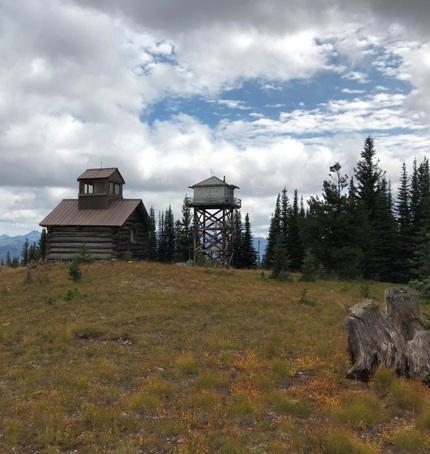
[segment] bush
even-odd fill
[[[395,382],[396,378],[394,372],[386,367],[382,366],[377,369],[373,381],[372,386],[375,391],[379,396],[383,397],[387,396],[390,392],[391,388]]]
[[[81,280],[82,274],[80,268],[78,259],[75,257],[72,261],[69,267],[69,278],[75,282],[77,282]]]

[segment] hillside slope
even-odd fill
[[[78,284],[68,280],[68,265],[40,265],[34,269],[0,269],[0,349],[1,353],[0,452],[107,452],[250,453],[426,452],[430,445],[430,390],[420,383],[395,378],[390,372],[381,369],[374,381],[368,384],[346,380],[344,376],[349,367],[344,319],[347,309],[361,299],[361,284],[352,282],[281,283],[267,279],[259,271],[224,271],[145,263],[108,262],[81,265],[82,279]],[[371,284],[371,295],[382,302],[385,285]]]

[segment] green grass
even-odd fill
[[[422,449],[430,443],[430,390],[419,383],[398,379],[389,371],[380,369],[370,384],[354,383],[343,378],[349,367],[344,319],[348,308],[362,299],[362,282],[282,282],[262,278],[260,271],[232,271],[179,267],[139,262],[80,263],[82,277],[77,283],[69,280],[69,264],[39,265],[31,269],[0,269],[0,452],[93,453],[111,452],[120,453],[163,452],[187,453],[310,452],[384,452],[384,448],[395,445],[402,449]],[[371,295],[382,302],[386,285],[372,282]],[[408,426],[413,432],[401,432]]]

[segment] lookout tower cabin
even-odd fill
[[[123,199],[123,186],[125,182],[117,168],[102,168],[98,169],[88,169],[77,178],[79,188],[78,199],[63,199],[58,206],[39,223],[47,229],[46,260],[72,260],[84,243],[89,256],[94,259],[112,259],[121,258],[128,250],[135,258],[142,259],[147,256],[147,247],[148,231],[154,228],[141,199]]]
[[[216,262],[221,266],[226,267],[231,263],[233,255],[233,227],[234,229],[233,216],[234,210],[241,208],[241,200],[234,197],[234,190],[239,188],[231,184],[226,183],[225,178],[221,180],[215,176],[189,187],[194,191],[194,198],[186,198],[186,205],[194,208],[194,239],[193,260],[194,264],[202,264],[208,261]]]

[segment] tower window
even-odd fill
[[[117,195],[121,195],[121,189],[119,184],[112,182],[110,182],[109,185],[109,193],[112,194]]]

